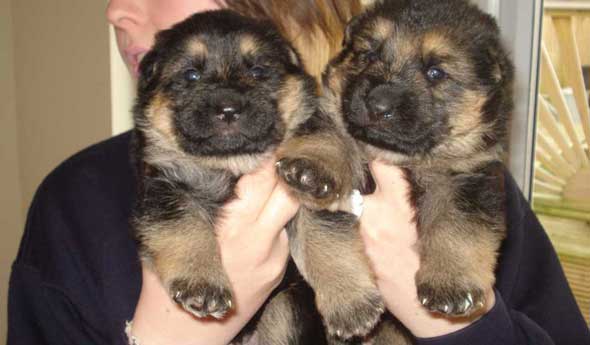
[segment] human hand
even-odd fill
[[[280,282],[284,273],[289,255],[289,249],[285,225],[296,213],[299,207],[295,200],[290,197],[285,187],[278,180],[273,160],[269,160],[261,169],[254,173],[241,178],[236,189],[237,199],[225,206],[222,219],[217,229],[217,236],[223,264],[232,285],[237,312],[246,311],[254,312],[258,309]]]
[[[361,219],[361,236],[365,245],[365,250],[376,276],[377,284],[389,311],[397,317],[415,336],[423,338],[432,337],[448,334],[468,326],[492,308],[495,302],[493,291],[489,291],[486,299],[488,303],[482,312],[468,318],[446,318],[429,312],[418,302],[415,280],[415,275],[420,266],[420,260],[416,245],[418,234],[414,218],[415,212],[409,201],[410,187],[401,169],[378,162],[371,162],[370,169],[376,183],[375,193],[364,197],[364,209]]]
[[[220,321],[194,318],[170,299],[169,295],[156,275],[147,268],[143,268],[143,283],[140,297],[135,313],[132,334],[140,340],[142,345],[161,344],[227,344],[236,336],[262,305],[283,277],[289,253],[287,237],[284,226],[297,212],[299,205],[290,198],[286,190],[279,184],[275,173],[274,160],[270,160],[262,168],[251,174],[243,176],[238,183],[236,189],[237,198],[223,207],[222,218],[219,222],[216,231],[223,266],[232,286],[233,298],[233,311]]]

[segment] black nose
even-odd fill
[[[219,89],[212,93],[209,98],[208,101],[210,107],[211,115],[216,120],[228,123],[228,124],[237,121],[241,116],[244,109],[244,105],[245,101],[242,95],[234,90],[225,88],[223,89]]]
[[[220,120],[229,123],[233,122],[239,119],[241,114],[240,113],[240,109],[239,105],[235,104],[226,104],[221,106],[216,117]]]
[[[369,111],[369,115],[373,120],[384,119],[389,119],[393,117],[395,113],[397,107],[399,103],[399,97],[397,93],[389,87],[385,86],[378,86],[371,91],[368,96],[367,101],[367,106]]]

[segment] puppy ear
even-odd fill
[[[290,63],[297,67],[303,67],[302,59],[301,59],[300,55],[294,47],[290,45],[286,45],[288,46],[287,51]]]
[[[355,16],[350,19],[346,27],[344,34],[342,45],[345,46],[349,45],[352,39],[353,32],[355,31],[356,27],[360,21],[360,16]]]
[[[144,90],[150,87],[153,83],[156,78],[159,66],[158,57],[159,54],[154,50],[150,50],[144,57],[141,62],[139,67],[138,86],[139,90]]]
[[[490,74],[493,80],[496,84],[502,83],[508,79],[512,78],[512,71],[513,69],[512,64],[506,53],[497,47],[490,47],[487,52],[488,58],[490,62],[490,67],[491,69]]]

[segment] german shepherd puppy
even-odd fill
[[[409,198],[416,211],[415,220],[419,233],[418,248],[422,264],[415,278],[419,300],[428,310],[450,317],[469,316],[485,306],[485,294],[495,283],[494,273],[499,248],[506,231],[505,220],[502,163],[507,141],[507,123],[512,111],[513,67],[501,45],[499,29],[493,18],[465,0],[382,0],[351,21],[346,30],[343,50],[329,65],[324,75],[323,111],[338,125],[328,134],[319,126],[308,126],[308,131],[290,141],[295,144],[280,155],[279,173],[303,202],[319,207],[345,196],[345,192],[363,185],[358,162],[379,160],[402,168],[411,187]],[[367,335],[382,309],[370,312],[372,306],[380,302],[359,295],[357,277],[370,277],[364,259],[355,264],[348,253],[338,257],[337,253],[358,240],[357,224],[350,222],[330,231],[338,236],[326,251],[329,257],[309,253],[308,262],[320,260],[325,270],[337,272],[326,277],[307,278],[316,293],[318,307],[330,332],[344,338]],[[318,292],[335,294],[325,297],[327,306],[321,306]],[[330,316],[339,312],[346,317],[347,322]],[[346,136],[354,138],[358,148],[348,142]],[[346,218],[340,213],[332,213],[333,218]],[[339,128],[344,128],[345,133],[337,134]],[[338,271],[338,263],[346,269]],[[319,195],[314,190],[326,191]]]
[[[234,189],[239,176],[253,171],[264,161],[270,158],[301,122],[310,117],[317,107],[317,88],[315,80],[304,72],[299,56],[270,23],[256,21],[226,10],[198,13],[158,35],[154,47],[141,62],[137,101],[134,110],[135,157],[140,181],[140,193],[132,221],[142,261],[156,272],[172,298],[195,317],[223,318],[232,308],[232,288],[222,266],[214,229],[222,217],[221,207],[235,197]],[[256,326],[256,339],[261,344],[323,344],[325,337],[308,286],[298,281],[296,270],[289,270],[282,289],[266,304]]]

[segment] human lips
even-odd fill
[[[124,54],[126,62],[130,67],[131,71],[136,79],[139,75],[139,66],[142,60],[147,53],[148,49],[140,47],[131,47],[124,50]]]

